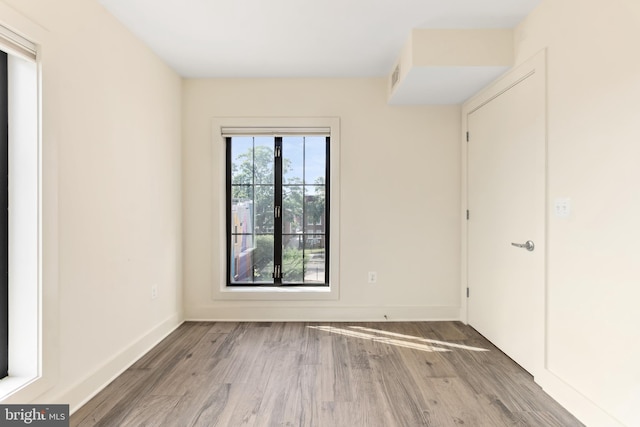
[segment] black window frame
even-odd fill
[[[8,110],[8,54],[0,50],[0,328],[0,379],[8,376],[9,360],[9,211],[9,191],[8,187],[9,181],[8,173],[9,169]]]
[[[257,282],[233,282],[231,276],[232,251],[231,249],[233,237],[232,222],[232,151],[231,146],[232,136],[224,136],[226,160],[225,165],[226,187],[226,211],[225,215],[226,229],[226,264],[225,268],[226,286],[233,287],[330,287],[330,249],[331,235],[330,231],[331,159],[331,136],[325,135],[325,196],[324,227],[324,257],[324,282],[283,282],[283,276],[278,274],[282,265],[283,248],[282,244],[283,240],[283,217],[282,213],[283,193],[283,175],[282,136],[274,136],[274,208],[274,268],[271,281]],[[319,235],[319,233],[307,233],[303,230],[307,222],[305,217],[302,221],[303,226],[302,241],[306,242],[307,235]],[[302,134],[296,134],[295,136],[309,137],[318,135]],[[246,136],[259,137],[268,135],[255,134]],[[314,184],[301,183],[302,186],[309,186]],[[278,207],[280,214],[276,214]]]

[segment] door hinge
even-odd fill
[[[466,290],[466,295],[468,299],[469,297],[469,292],[470,294],[469,287],[467,287]]]
[[[466,141],[469,142],[470,138],[470,133],[468,132],[466,132]]]
[[[281,156],[281,146],[276,146],[274,152],[274,157],[276,158],[280,158]]]
[[[277,265],[274,265],[274,268],[272,276],[274,279],[278,279],[282,278],[281,266],[279,264],[275,264]]]
[[[468,210],[466,210],[466,219],[469,220],[470,218],[470,211]]]

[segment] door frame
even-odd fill
[[[530,372],[537,377],[546,367],[546,342],[547,320],[546,316],[547,296],[547,274],[548,254],[547,250],[548,224],[548,122],[546,67],[546,48],[520,65],[509,71],[465,102],[462,107],[461,146],[461,185],[461,257],[460,318],[463,323],[468,324],[468,300],[467,296],[468,282],[468,223],[467,219],[468,199],[468,148],[467,144],[468,120],[469,115],[499,96],[520,82],[533,74],[542,73],[544,80],[545,123],[544,160],[545,164],[544,181],[544,240],[542,245],[536,246],[544,250],[544,279],[542,300],[543,304],[543,312],[535,314],[543,324],[540,335],[535,338],[536,342],[535,348],[539,350],[536,355],[536,372]]]

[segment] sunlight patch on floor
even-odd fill
[[[331,333],[355,338],[371,340],[375,342],[407,348],[428,352],[447,352],[453,351],[442,346],[478,352],[490,351],[486,349],[441,341],[427,339],[419,337],[375,329],[357,326],[348,326],[349,329],[330,326],[307,326],[309,328]],[[420,343],[434,344],[440,347],[424,344]]]
[[[353,329],[365,331],[407,339],[439,345],[449,347],[462,349],[472,351],[476,351],[481,352],[488,351],[490,350],[486,349],[459,344],[442,341],[434,340],[423,338],[402,334],[386,331],[357,326],[350,326],[351,329]]]

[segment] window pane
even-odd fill
[[[274,186],[270,185],[257,185],[254,187],[255,207],[255,232],[258,234],[270,234],[274,232]]]
[[[255,282],[274,282],[272,277],[274,262],[273,263],[274,252],[274,235],[259,235],[255,237],[256,244],[254,254],[255,278]]]
[[[326,137],[306,137],[305,140],[305,177],[304,175],[305,184],[324,184],[326,181],[325,177],[326,171]]]
[[[272,282],[273,262],[273,245],[274,239],[272,235],[266,235],[254,236],[246,234],[232,234],[231,249],[231,263],[230,267],[232,282],[237,283]]]
[[[325,225],[325,186],[305,186],[304,207],[305,220],[304,233],[310,233],[323,234],[326,232]]]
[[[256,184],[274,184],[274,137],[254,137],[254,176]]]
[[[254,268],[253,263],[253,254],[254,250],[253,243],[253,236],[245,234],[232,234],[231,239],[231,263],[230,267],[231,279],[235,282],[253,282],[253,272]]]
[[[303,281],[303,274],[304,270],[303,261],[303,252],[302,247],[300,244],[301,235],[284,235],[283,238],[282,265],[283,276],[282,283],[299,283]]]
[[[233,137],[231,145],[231,155],[232,163],[231,167],[232,175],[232,184],[253,184],[253,137]]]
[[[254,216],[252,188],[251,186],[233,186],[232,188],[233,193],[231,219],[231,230],[233,234],[253,234],[254,230],[253,229]]]
[[[283,184],[300,184],[303,182],[304,162],[304,137],[283,137],[282,142],[283,168]]]
[[[303,210],[303,187],[299,185],[294,186],[283,186],[283,210],[282,233],[295,233],[302,232]]]
[[[253,186],[249,185],[232,185],[232,206],[235,210],[235,206],[239,203],[253,202]]]
[[[322,235],[307,235],[305,239],[305,245],[304,256],[305,262],[304,279],[305,283],[325,283],[325,237]]]

